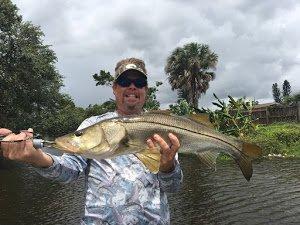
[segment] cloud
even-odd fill
[[[257,1],[244,0],[210,1],[160,1],[156,0],[146,1],[130,0],[98,1],[94,0],[84,1],[73,1],[45,0],[38,3],[32,0],[14,0],[25,20],[30,21],[35,25],[39,25],[45,34],[45,43],[51,44],[58,57],[57,69],[65,78],[65,87],[63,91],[71,95],[77,105],[85,107],[90,104],[100,103],[114,96],[109,88],[96,87],[92,75],[103,69],[113,72],[116,62],[125,57],[140,57],[145,60],[153,85],[156,80],[163,81],[164,85],[159,88],[158,98],[163,106],[176,102],[176,92],[172,92],[164,72],[164,67],[166,59],[173,49],[192,41],[207,44],[219,57],[216,73],[216,79],[210,83],[210,87],[206,94],[201,97],[200,106],[210,106],[213,99],[212,93],[216,93],[221,98],[225,98],[229,95],[237,97],[247,96],[262,101],[272,101],[271,85],[277,81],[280,85],[285,78],[290,81],[293,91],[300,90],[299,73],[300,53],[300,33],[298,26],[300,15],[300,4],[296,1],[291,0],[283,1]]]

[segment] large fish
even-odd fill
[[[183,117],[158,112],[152,113],[151,112],[139,115],[119,117],[104,120],[86,128],[63,136],[55,139],[55,147],[67,152],[82,155],[88,158],[101,159],[127,154],[135,154],[145,165],[151,171],[155,173],[159,170],[160,155],[158,147],[155,149],[147,149],[146,140],[156,134],[161,136],[166,140],[170,140],[166,135],[170,132],[174,134],[179,138],[181,146],[178,152],[196,154],[204,163],[215,168],[216,159],[220,152],[227,154],[233,158],[237,163],[246,179],[250,180],[253,172],[251,160],[261,155],[261,150],[257,145],[246,143],[236,138],[224,135],[215,130],[204,120],[201,122]]]

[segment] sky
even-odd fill
[[[58,59],[55,67],[64,78],[64,86],[62,92],[69,94],[73,99],[77,106],[86,107],[90,104],[100,104],[114,97],[110,87],[96,86],[92,75],[103,69],[114,74],[115,63],[124,58],[135,57],[144,59],[149,75],[150,86],[159,80],[164,83],[159,89],[157,96],[163,109],[176,102],[177,96],[176,91],[172,91],[168,83],[164,68],[167,58],[175,48],[191,42],[196,42],[209,45],[210,49],[218,55],[218,63],[215,71],[216,77],[210,84],[206,94],[202,95],[199,101],[199,107],[211,107],[211,102],[216,100],[213,96],[214,92],[220,99],[226,99],[228,95],[238,98],[245,96],[249,99],[254,99],[262,103],[273,102],[272,91],[272,84],[276,82],[281,87],[286,78],[291,84],[292,93],[300,92],[300,31],[299,27],[300,17],[300,0],[217,0],[213,1],[197,0],[112,0],[108,1],[100,0],[13,0],[19,9],[24,21],[30,21],[35,25],[40,26],[45,35],[44,43],[50,45],[55,52]]]

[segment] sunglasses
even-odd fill
[[[132,83],[136,86],[135,87],[139,88],[143,88],[143,87],[147,86],[147,79],[143,78],[134,79],[130,79],[124,76],[120,77],[116,80],[116,83],[122,87],[129,87]]]

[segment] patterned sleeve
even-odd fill
[[[64,154],[61,156],[56,156],[49,154],[52,158],[54,162],[51,167],[45,168],[35,168],[36,172],[37,172],[44,177],[49,178],[53,180],[55,180],[61,183],[68,183],[73,181],[77,179],[78,178],[80,173],[84,171],[87,165],[87,162],[85,158],[80,156],[68,154]]]
[[[179,163],[178,160],[175,160],[175,168],[172,172],[168,173],[159,172],[158,174],[158,178],[160,183],[160,186],[163,191],[171,193],[171,192],[175,192],[179,191],[182,183],[183,178],[183,174]]]

